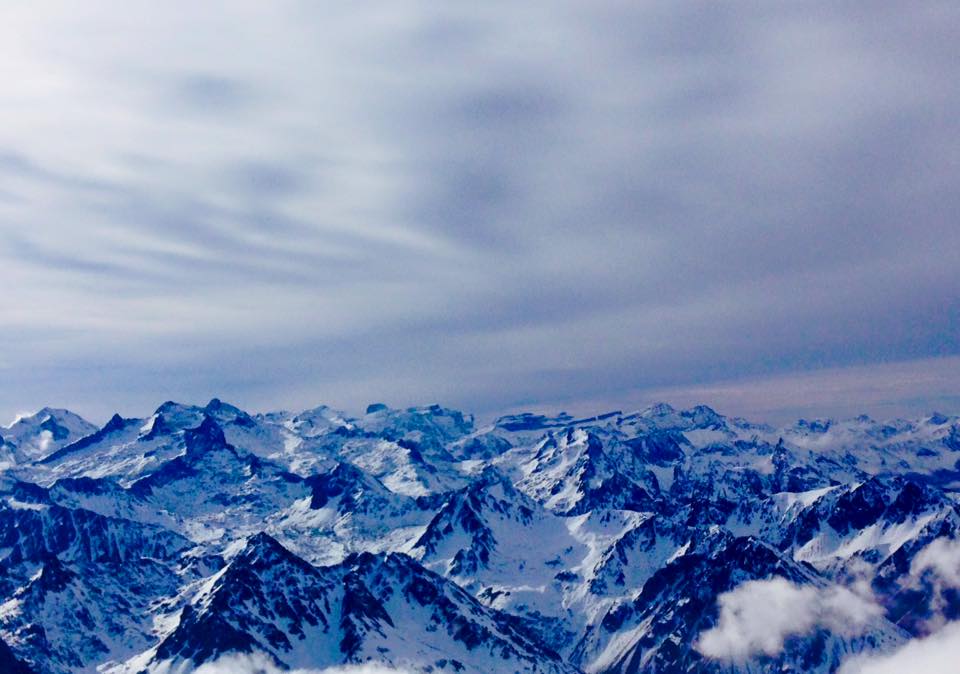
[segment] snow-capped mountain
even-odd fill
[[[67,410],[61,409],[44,408],[34,414],[17,417],[15,421],[7,426],[0,427],[0,466],[4,467],[41,459],[64,446],[89,435],[96,431],[96,427],[77,415]]]
[[[280,668],[320,668],[370,662],[414,672],[562,673],[835,671],[851,654],[891,648],[927,631],[933,617],[960,618],[960,591],[930,576],[924,561],[946,541],[960,540],[960,418],[937,414],[914,420],[803,420],[782,429],[723,416],[705,405],[679,411],[663,403],[634,413],[613,412],[587,417],[525,413],[479,423],[471,416],[436,405],[401,410],[374,403],[357,417],[323,406],[301,412],[252,414],[216,399],[202,406],[166,402],[141,419],[112,418],[99,428],[66,410],[44,409],[0,430],[0,672],[45,674],[185,672],[232,654],[256,654]],[[822,621],[783,638],[780,649],[729,659],[701,645],[701,635],[722,625],[725,596],[748,583],[779,579],[805,595],[849,590],[873,607],[854,633]]]

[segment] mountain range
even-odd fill
[[[936,555],[959,540],[960,417],[934,414],[915,420],[804,420],[779,428],[721,415],[705,405],[680,411],[662,403],[632,414],[615,411],[585,418],[524,412],[479,424],[471,415],[434,405],[400,410],[376,403],[356,418],[331,408],[252,414],[216,399],[203,406],[166,402],[144,418],[113,417],[101,428],[64,409],[45,408],[0,429],[0,673],[182,674],[232,655],[254,655],[280,670],[372,663],[408,672],[615,674],[682,672],[834,672],[853,658],[892,651],[960,616],[960,593]],[[746,591],[794,592],[766,625],[782,638],[754,643],[743,622],[755,608]]]

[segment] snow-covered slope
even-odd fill
[[[28,462],[42,458],[70,443],[94,432],[96,427],[76,414],[64,409],[44,408],[34,414],[20,417],[8,426],[0,427],[0,465],[6,467],[16,463]]]

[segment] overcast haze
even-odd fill
[[[329,404],[354,410],[375,399],[398,405],[438,402],[483,413],[520,407],[637,406],[658,398],[711,403],[724,412],[769,418],[864,411],[886,416],[936,410],[960,413],[960,88],[957,71],[960,6],[955,2],[666,2],[390,3],[232,2],[3,3],[0,11],[0,419],[47,404],[69,407],[100,421],[115,410],[142,416],[166,398],[201,402],[215,395],[254,410]]]

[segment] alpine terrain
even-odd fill
[[[0,430],[0,672],[46,674],[97,672],[120,674],[188,672],[228,656],[253,655],[281,670],[372,663],[408,672],[630,674],[637,672],[834,672],[851,657],[890,651],[960,613],[960,594],[930,560],[959,538],[960,418],[936,414],[913,420],[802,420],[783,429],[722,416],[705,405],[679,411],[663,403],[636,413],[611,412],[587,418],[519,413],[480,425],[468,414],[437,406],[398,410],[376,403],[357,419],[324,406],[298,413],[251,414],[215,398],[203,407],[167,402],[143,418],[114,417],[99,428],[67,410],[45,408]],[[752,590],[764,590],[774,638],[752,643],[749,632]]]

